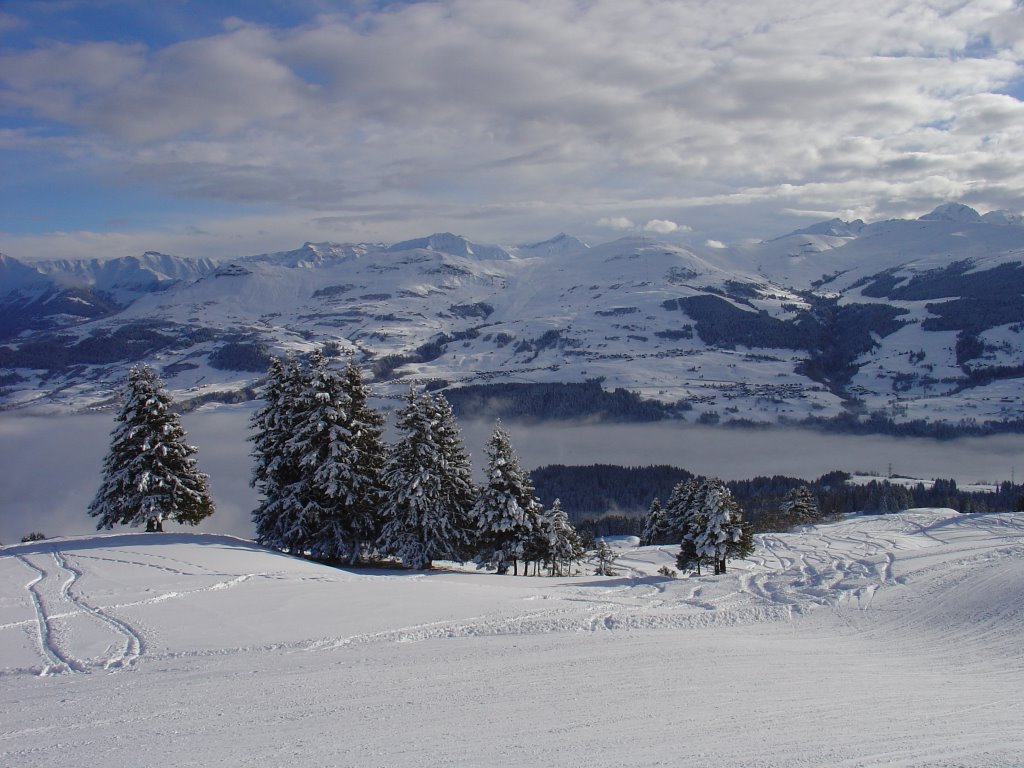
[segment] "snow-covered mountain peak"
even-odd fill
[[[462,236],[445,232],[430,235],[426,237],[403,241],[394,244],[386,250],[393,252],[398,252],[416,250],[428,250],[452,255],[485,259],[511,259],[511,254],[503,248],[498,246],[481,244],[472,242]]]
[[[573,236],[564,233],[560,233],[550,239],[534,243],[517,245],[515,249],[516,253],[521,256],[540,256],[561,255],[582,253],[590,248],[588,244]]]
[[[0,252],[0,296],[21,291],[30,291],[45,286],[46,278],[36,269]]]
[[[259,262],[274,264],[291,268],[308,268],[351,258],[358,258],[370,252],[382,250],[384,246],[377,244],[357,243],[306,242],[299,249],[260,254],[239,260],[244,263]]]
[[[939,206],[929,213],[919,217],[918,221],[946,221],[960,223],[975,223],[981,221],[982,218],[976,210],[968,206],[958,203],[948,203]]]
[[[34,266],[59,290],[80,289],[84,288],[104,292],[116,297],[121,301],[129,300],[134,295],[160,290],[180,281],[194,280],[212,271],[216,266],[211,260],[181,257],[150,251],[141,255],[106,259],[74,260],[58,260],[38,262]]]
[[[834,218],[829,220],[820,222],[794,231],[784,237],[796,235],[824,235],[838,237],[856,237],[866,225],[863,220],[845,221],[839,218]]]
[[[1024,226],[1024,216],[1005,210],[995,210],[987,213],[981,216],[981,220],[986,223],[1002,226]]]

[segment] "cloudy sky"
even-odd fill
[[[692,244],[772,237],[820,219],[917,216],[948,200],[1019,213],[1024,207],[1024,13],[1021,0],[436,0],[426,2],[263,0],[258,3],[221,0],[2,0],[0,15],[0,251],[19,258],[127,255],[152,249],[193,256],[229,256],[296,247],[306,240],[391,241],[443,230],[502,244],[541,240],[563,230],[597,243],[639,231]]]

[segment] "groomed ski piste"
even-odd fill
[[[675,549],[617,541],[617,576],[507,577],[453,567],[426,572],[334,569],[264,550],[245,540],[209,534],[118,533],[0,547],[0,765],[20,766],[493,766],[1021,766],[1024,751],[1024,514],[966,515],[931,509],[845,520],[757,538],[755,556],[731,563],[726,576],[659,576],[662,566],[675,567]]]

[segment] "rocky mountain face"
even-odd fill
[[[7,408],[48,405],[61,409],[100,407],[110,402],[129,365],[144,360],[161,370],[177,400],[240,398],[263,375],[269,354],[302,353],[325,344],[333,354],[352,353],[373,373],[377,393],[392,397],[414,382],[445,390],[462,412],[535,417],[659,418],[680,417],[707,422],[795,422],[799,421],[1001,423],[1022,419],[1021,382],[1024,371],[1024,229],[1016,216],[950,204],[916,221],[824,222],[766,242],[734,248],[688,248],[635,237],[591,247],[565,234],[541,243],[505,248],[442,233],[393,245],[309,243],[294,251],[264,254],[219,264],[150,253],[137,258],[25,264],[0,256],[0,404]]]

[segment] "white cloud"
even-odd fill
[[[713,239],[706,240],[706,246],[710,248],[717,249],[724,249],[727,247],[726,244],[721,241]]]
[[[658,219],[651,219],[643,227],[644,231],[660,234],[669,234],[675,232],[684,232],[691,231],[691,228],[685,225],[680,225],[670,220]]]
[[[808,6],[777,0],[743,4],[551,0],[441,0],[349,15],[324,15],[287,30],[231,21],[217,34],[157,49],[138,44],[45,42],[0,56],[0,104],[38,121],[37,142],[59,124],[51,151],[64,152],[70,132],[83,153],[82,172],[151,185],[173,196],[275,205],[290,222],[327,215],[374,222],[375,233],[386,240],[410,222],[472,217],[478,238],[516,240],[594,222],[599,229],[644,229],[661,235],[680,231],[658,215],[676,209],[702,238],[764,236],[790,225],[779,210],[855,210],[886,217],[969,194],[984,207],[1011,207],[1024,193],[1021,101],[998,93],[1024,74],[1019,55],[1019,11],[1012,0],[981,0],[940,9],[925,0],[820,0]],[[964,54],[983,39],[992,43],[984,56]],[[568,215],[560,225],[545,210]]]
[[[635,223],[628,218],[620,216],[615,216],[611,217],[601,217],[596,223],[599,227],[617,230],[630,230],[635,228]]]

